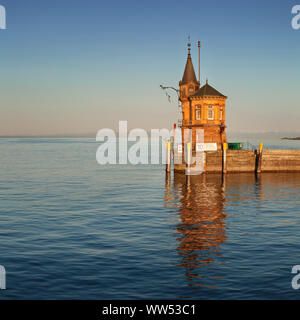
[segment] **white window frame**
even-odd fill
[[[215,115],[214,110],[214,106],[208,106],[207,109],[207,119],[210,120],[214,120],[215,116],[214,118]],[[210,113],[211,111],[211,115],[210,117]]]
[[[199,104],[197,107],[196,105],[195,118],[197,120],[202,120],[201,118],[202,114],[201,113],[202,109],[201,111],[201,107]],[[198,116],[200,113],[200,117]]]

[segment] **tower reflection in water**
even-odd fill
[[[186,176],[181,174],[175,174],[174,179],[170,180],[170,177],[166,176],[166,182],[165,205],[169,207],[177,207],[180,217],[180,221],[177,226],[178,237],[177,238],[178,244],[177,249],[180,257],[178,267],[185,268],[185,272],[189,286],[202,287],[215,287],[214,283],[218,280],[217,272],[209,273],[212,277],[207,280],[207,272],[205,269],[214,261],[214,268],[217,268],[216,259],[218,256],[218,263],[224,263],[221,258],[220,247],[226,240],[226,219],[227,215],[224,213],[225,195],[226,184],[221,175]]]

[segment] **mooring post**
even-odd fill
[[[192,153],[191,155],[191,142],[188,142],[187,145],[187,150],[186,165],[186,172],[189,176],[190,171],[189,173],[190,170],[191,160]]]
[[[171,173],[166,171],[165,174],[165,186],[168,191],[169,194],[170,191],[170,187],[171,177]]]
[[[257,166],[257,173],[261,173],[262,159],[263,148],[263,144],[262,141],[259,145],[258,159]]]
[[[206,162],[207,156],[206,158],[206,153],[207,152],[203,151],[203,172],[206,172]]]
[[[166,172],[170,173],[171,171],[171,142],[167,142],[166,145]]]
[[[222,193],[225,193],[226,191],[226,179],[227,175],[223,175],[222,173],[221,180],[221,189]]]
[[[223,143],[223,166],[222,170],[223,174],[226,174],[227,172],[227,151],[228,147],[227,143]]]

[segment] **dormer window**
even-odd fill
[[[207,109],[208,107],[207,112],[207,119],[210,120],[214,120],[214,106],[208,106]]]

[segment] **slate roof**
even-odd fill
[[[207,83],[199,89],[193,94],[192,93],[191,97],[196,97],[211,96],[215,96],[222,97],[226,98],[226,96],[221,93]]]

